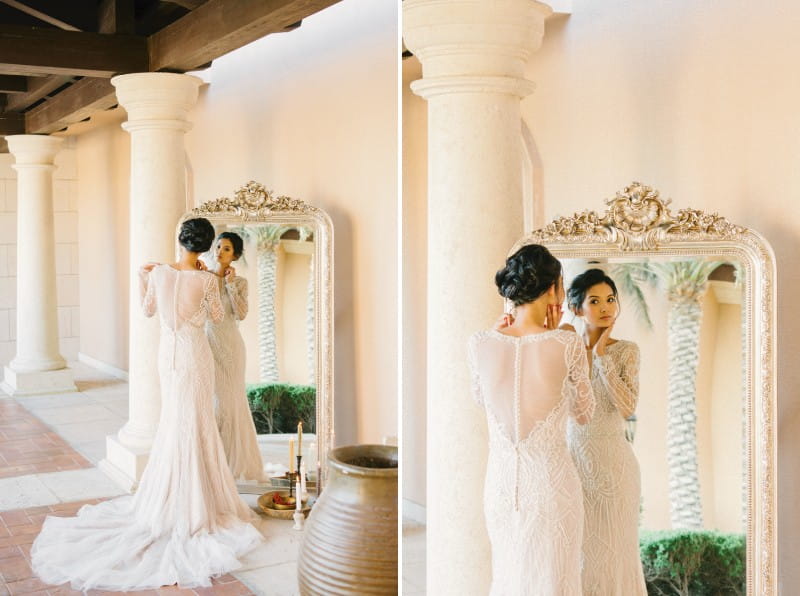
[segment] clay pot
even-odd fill
[[[361,595],[398,594],[398,507],[397,503],[398,447],[378,445],[357,445],[337,448],[330,452],[327,464],[328,475],[327,484],[311,512],[307,521],[298,560],[298,577],[300,594],[304,596]]]

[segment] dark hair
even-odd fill
[[[234,259],[238,259],[242,255],[244,247],[243,240],[237,233],[231,232],[226,231],[219,234],[216,240],[217,242],[223,239],[227,239],[231,242],[233,249]]]
[[[534,301],[543,294],[552,286],[557,283],[561,276],[562,270],[560,262],[543,246],[535,244],[530,244],[521,248],[511,256],[507,258],[505,267],[496,272],[495,281],[500,295],[512,301],[516,306]]]
[[[187,250],[191,252],[201,253],[209,250],[213,243],[215,235],[215,231],[213,226],[210,221],[204,218],[195,218],[184,221],[181,226],[178,239],[180,244]]]
[[[610,286],[615,297],[619,295],[614,281],[602,270],[597,268],[593,268],[586,271],[577,276],[573,279],[567,292],[567,303],[569,308],[574,311],[580,309],[585,299],[587,291],[592,287],[598,284],[605,283]]]

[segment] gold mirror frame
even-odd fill
[[[704,256],[738,259],[744,272],[743,306],[746,363],[745,386],[745,476],[747,501],[746,540],[746,586],[748,595],[777,595],[776,496],[776,377],[775,332],[776,324],[775,259],[772,249],[763,237],[753,230],[730,223],[722,216],[688,208],[672,213],[668,207],[670,200],[661,199],[658,191],[636,182],[606,201],[607,208],[602,216],[593,211],[585,211],[569,217],[559,217],[543,228],[532,232],[516,242],[509,254],[528,244],[544,244],[557,259],[578,258]]]
[[[311,227],[314,231],[314,303],[315,337],[316,421],[318,460],[321,465],[324,486],[326,478],[326,460],[328,452],[333,448],[334,434],[333,346],[333,228],[331,220],[327,213],[298,199],[276,195],[258,182],[251,181],[235,191],[234,198],[223,197],[207,201],[184,215],[178,223],[178,230],[184,220],[196,217],[206,217],[215,225],[259,222],[282,225]]]

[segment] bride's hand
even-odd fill
[[[512,325],[514,321],[514,317],[512,313],[505,313],[499,317],[495,322],[492,329],[498,331]]]
[[[610,339],[611,332],[614,326],[614,320],[601,334],[593,349],[595,355],[600,356],[604,356]]]
[[[551,304],[547,306],[545,323],[545,327],[550,330],[558,328],[563,315],[560,304]]]
[[[140,270],[140,274],[149,274],[152,270],[154,268],[159,265],[161,264],[157,262],[148,262],[140,267],[139,272]]]
[[[236,272],[234,267],[230,266],[225,270],[224,278],[226,283],[230,283],[234,278],[236,276]]]
[[[204,271],[208,271],[208,269],[206,265],[202,260],[198,259],[196,262],[195,266],[197,270]]]

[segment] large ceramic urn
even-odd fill
[[[398,509],[397,501],[398,447],[378,445],[356,445],[337,448],[330,452],[327,464],[328,480],[323,492],[313,508],[307,522],[298,560],[298,577],[300,593],[304,596],[361,595],[396,595],[398,591]]]

